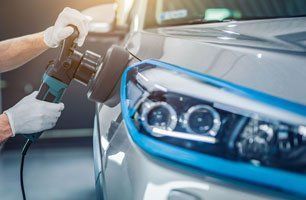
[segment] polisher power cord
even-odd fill
[[[22,150],[21,160],[20,167],[20,185],[21,187],[23,200],[26,200],[25,188],[24,187],[23,175],[24,163],[26,154],[32,143],[32,141],[28,139],[25,144]]]

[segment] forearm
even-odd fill
[[[43,32],[39,33],[38,33],[21,37],[7,40],[0,42],[0,73],[12,70],[21,66],[32,59],[36,57],[48,49],[48,47],[44,42],[44,37]]]
[[[8,117],[7,118],[6,114],[1,114],[0,117],[0,143],[1,143],[13,135],[9,122]]]

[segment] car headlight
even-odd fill
[[[199,74],[161,62],[149,60],[137,64],[127,69],[123,77],[121,92],[123,117],[134,141],[145,150],[152,154],[173,160],[208,171],[223,175],[250,181],[305,195],[306,174],[306,107],[301,105],[261,93],[207,76]]]

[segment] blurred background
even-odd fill
[[[92,149],[92,131],[95,109],[95,104],[86,99],[87,88],[74,81],[67,91],[63,99],[65,109],[56,127],[43,137],[29,152],[25,167],[25,182],[28,199],[72,199],[95,199],[94,188]],[[85,44],[81,50],[87,49],[103,55],[112,44],[120,44],[128,28],[128,15],[134,0],[52,0],[47,1],[35,0],[22,1],[18,0],[0,1],[0,41],[11,38],[42,31],[53,25],[59,13],[66,7],[73,7],[94,18],[90,28],[90,33]],[[20,99],[38,89],[41,82],[41,78],[49,61],[57,57],[59,49],[53,49],[48,51],[16,70],[1,74],[1,94],[0,107],[2,112],[17,103]],[[19,166],[21,149],[25,140],[21,135],[8,140],[5,144],[1,144],[0,163],[0,199],[21,199],[21,193],[19,183]]]

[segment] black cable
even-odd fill
[[[24,186],[23,177],[23,173],[24,163],[25,157],[30,146],[31,146],[32,142],[32,141],[28,139],[25,144],[22,150],[22,154],[20,168],[20,183],[22,192],[23,200],[26,200],[26,196]]]

